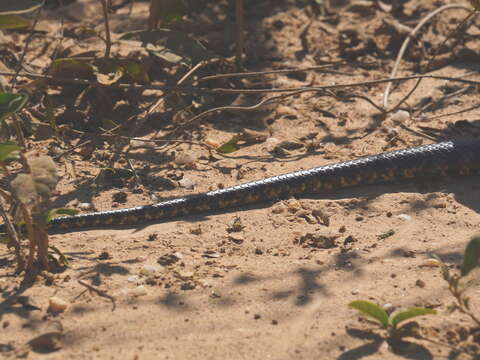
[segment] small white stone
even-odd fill
[[[411,216],[407,214],[401,214],[397,215],[398,218],[402,220],[407,221],[411,220]]]
[[[140,271],[140,274],[148,277],[152,276],[162,271],[163,267],[159,265],[151,265],[147,264],[143,266]]]
[[[194,277],[194,273],[193,271],[183,270],[184,271],[179,271],[178,274],[179,277],[185,280],[190,279]]]
[[[148,294],[146,287],[144,285],[140,285],[135,288],[130,290],[129,293],[131,295],[135,297],[138,297],[143,296]]]
[[[385,311],[388,311],[393,310],[394,307],[393,306],[391,303],[386,303],[382,306]]]
[[[78,208],[85,211],[90,210],[94,209],[93,208],[93,204],[91,203],[80,203],[78,206]]]
[[[195,181],[194,181],[189,178],[185,177],[178,181],[178,182],[181,187],[192,190],[196,184]]]
[[[50,312],[55,313],[60,313],[64,311],[68,308],[69,304],[68,302],[58,297],[54,296],[54,297],[49,298],[49,308]]]
[[[182,165],[195,163],[197,159],[195,155],[191,153],[179,153],[175,158],[174,162],[178,165]]]
[[[272,137],[270,137],[265,141],[266,147],[266,148],[268,151],[272,151],[280,142],[280,140],[276,138]]]
[[[398,110],[396,113],[391,116],[391,120],[395,122],[403,123],[404,122],[410,118],[410,114],[407,111],[403,110]]]
[[[127,278],[127,281],[131,283],[138,283],[140,279],[138,275],[132,275]]]

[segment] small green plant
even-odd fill
[[[0,144],[0,171],[10,177],[10,171],[7,166],[12,161],[19,160],[22,165],[22,172],[16,175],[10,183],[10,192],[0,189],[0,195],[3,201],[14,206],[17,210],[13,217],[13,222],[9,218],[4,208],[3,202],[0,200],[0,212],[6,227],[8,238],[6,244],[15,248],[18,270],[24,270],[25,262],[20,243],[21,236],[29,238],[29,252],[26,264],[27,269],[32,267],[36,252],[40,264],[44,269],[48,269],[49,258],[53,256],[62,266],[67,264],[66,258],[55,248],[51,247],[48,242],[47,225],[55,215],[72,215],[75,211],[67,209],[58,209],[50,210],[50,200],[58,180],[55,163],[50,157],[36,154],[24,154],[24,146],[19,146],[8,138]],[[17,141],[24,144],[24,139],[21,127],[15,117],[15,113],[21,111],[28,101],[28,95],[0,92],[0,126],[6,125],[7,119],[11,119],[17,134]],[[15,231],[14,223],[18,226]]]
[[[470,297],[465,294],[468,286],[464,285],[462,279],[464,279],[472,270],[480,265],[480,234],[472,238],[467,245],[464,253],[463,262],[459,273],[452,273],[446,264],[442,263],[442,275],[449,285],[449,290],[455,299],[456,302],[452,310],[458,310],[467,315],[478,325],[480,325],[480,320],[473,312],[470,306]]]
[[[350,302],[349,306],[357,310],[375,320],[375,322],[379,324],[381,328],[387,330],[390,337],[394,337],[403,332],[401,327],[397,326],[401,323],[412,318],[425,315],[436,314],[436,310],[419,307],[415,307],[403,310],[396,311],[389,315],[383,308],[369,301],[361,300]]]

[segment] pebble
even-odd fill
[[[137,275],[132,275],[127,278],[127,281],[133,283],[138,283],[140,281],[140,277]]]
[[[318,223],[328,226],[330,225],[330,217],[323,209],[319,208],[312,210],[312,215],[317,219]]]
[[[182,165],[195,163],[197,159],[195,155],[191,153],[179,153],[176,157],[174,161],[177,165]]]
[[[135,288],[130,290],[129,293],[131,295],[135,297],[138,297],[143,296],[148,294],[146,287],[144,285],[140,285]]]
[[[391,120],[395,122],[402,123],[409,119],[410,118],[410,114],[407,111],[403,110],[399,110],[391,116]]]
[[[277,138],[271,137],[267,139],[265,143],[266,147],[266,148],[268,151],[272,151],[280,142]]]
[[[286,210],[286,206],[282,203],[284,202],[279,202],[281,203],[278,203],[272,207],[271,212],[274,214],[280,214],[285,212]]]
[[[257,255],[262,255],[264,253],[263,249],[262,249],[258,247],[256,248],[255,249],[254,254]]]
[[[68,308],[69,304],[68,302],[59,297],[55,296],[50,298],[49,299],[49,311],[53,313],[60,313],[64,311]]]
[[[196,184],[194,180],[193,180],[189,178],[185,177],[178,181],[178,182],[181,187],[191,190],[195,187]]]
[[[88,210],[92,210],[93,208],[93,204],[91,203],[80,203],[78,206],[79,209],[82,210],[86,211]]]
[[[388,312],[393,310],[394,308],[394,306],[390,303],[386,303],[382,306],[384,310]]]
[[[287,207],[289,211],[289,212],[294,213],[300,210],[301,208],[301,204],[298,200],[294,199],[289,199],[284,202]]]
[[[229,240],[233,242],[238,245],[243,243],[244,241],[245,240],[243,235],[238,233],[232,233],[228,235]]]
[[[216,140],[210,138],[206,138],[204,141],[206,144],[211,146],[215,148],[217,148],[221,146],[220,142],[219,142]]]
[[[163,267],[159,265],[155,265],[147,264],[141,268],[140,273],[141,275],[148,276],[146,277],[152,276],[162,271],[163,269]]]
[[[417,284],[415,285],[421,288],[423,288],[427,285],[426,284],[423,280],[419,279],[418,279],[415,284]]]
[[[402,220],[407,221],[411,220],[411,216],[407,214],[401,214],[397,215],[398,218]]]
[[[428,258],[430,259],[426,259],[419,265],[422,267],[441,267],[442,263],[438,260],[433,258]]]
[[[219,258],[221,256],[218,252],[211,250],[206,250],[203,254],[202,256],[206,258]]]
[[[194,272],[186,270],[182,271],[180,271],[179,270],[178,275],[181,279],[186,280],[190,279],[194,277]]]

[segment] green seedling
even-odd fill
[[[65,208],[60,208],[56,209],[51,209],[47,214],[45,223],[46,221],[47,225],[51,220],[57,217],[60,215],[72,216],[77,214],[79,212],[75,209]]]
[[[8,173],[5,166],[10,162],[14,160],[18,160],[20,157],[19,152],[22,148],[14,143],[15,142],[8,142],[4,143],[0,143],[0,165],[2,170]]]
[[[237,135],[235,135],[228,141],[223,144],[219,147],[217,149],[218,152],[224,154],[228,154],[236,151],[240,149],[239,148],[237,144],[239,140],[239,136]]]
[[[54,263],[58,266],[64,268],[68,267],[69,263],[67,257],[56,247],[50,244],[49,248],[48,257],[49,261],[55,262]]]
[[[61,267],[68,267],[69,263],[67,257],[56,247],[52,245],[49,245],[48,259],[53,262],[58,266]],[[63,208],[59,208],[57,209],[52,209],[48,211],[45,222],[47,224],[53,219],[59,215],[73,216],[79,212],[75,209]]]
[[[19,94],[0,92],[0,121],[2,121],[12,114],[22,109],[26,104],[28,100],[28,95],[23,93]]]
[[[480,265],[480,235],[477,235],[470,240],[466,247],[463,259],[463,262],[460,269],[460,273],[451,273],[450,270],[446,264],[442,263],[442,275],[449,285],[449,291],[454,297],[456,301],[454,308],[469,316],[477,325],[480,325],[480,320],[473,312],[470,306],[470,297],[466,296],[465,293],[468,287],[462,284],[462,278],[466,277],[472,270]],[[437,260],[441,260],[437,258]]]
[[[357,310],[375,320],[375,322],[379,324],[381,328],[387,330],[390,336],[395,336],[398,332],[400,323],[415,317],[432,314],[436,314],[436,310],[419,307],[415,307],[403,310],[396,311],[389,315],[383,308],[371,302],[363,300],[358,300],[350,303],[349,306]]]

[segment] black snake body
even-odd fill
[[[332,164],[263,179],[228,188],[178,198],[149,205],[118,210],[97,212],[53,219],[48,226],[49,232],[67,231],[83,228],[134,225],[163,220],[181,216],[189,215],[259,203],[270,200],[294,196],[324,192],[352,186],[416,178],[433,178],[450,175],[467,175],[480,169],[480,140],[463,140],[461,141],[449,141],[364,157],[354,160]],[[6,232],[3,223],[0,227],[0,232]]]

